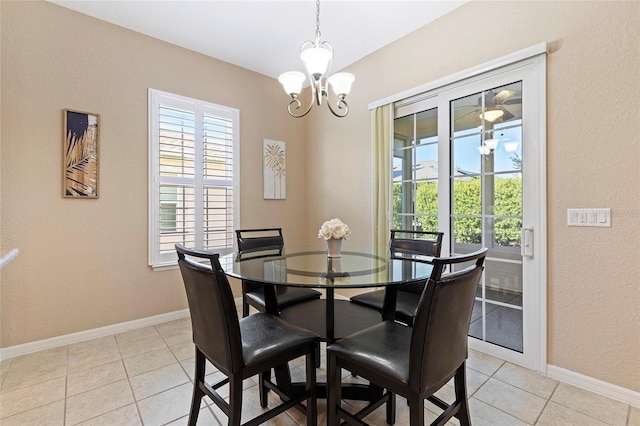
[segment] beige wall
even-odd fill
[[[542,42],[550,43],[553,51],[548,57],[547,115],[548,245],[548,363],[640,392],[640,192],[637,188],[640,174],[640,2],[472,2],[363,59],[347,69],[357,77],[349,99],[352,112],[342,121],[314,111],[307,132],[307,182],[312,189],[306,199],[309,215],[307,232],[328,217],[339,216],[353,227],[353,239],[370,239],[371,217],[369,116],[366,108],[369,103]],[[566,208],[611,207],[612,228],[567,228]],[[340,52],[340,46],[334,41],[337,56]]]
[[[304,157],[304,122],[290,119],[286,112],[287,98],[276,80],[123,29],[49,3],[2,1],[2,177],[2,246],[20,248],[20,255],[2,271],[0,347],[5,347],[160,314],[187,308],[179,271],[153,272],[147,265],[147,143],[147,88],[154,88],[240,109],[241,177],[241,225],[245,227],[281,225],[288,241],[297,239],[304,215],[304,165],[295,159]],[[100,160],[99,200],[62,199],[61,194],[62,111],[67,108],[100,113]],[[288,185],[286,201],[262,200],[262,139],[285,140],[288,154]]]
[[[356,76],[349,117],[340,120],[317,108],[304,120],[290,120],[284,111],[285,100],[276,81],[79,15],[50,4],[2,2],[2,245],[21,248],[21,255],[2,272],[1,347],[8,346],[185,308],[183,293],[177,271],[154,273],[147,266],[147,181],[146,88],[152,87],[241,109],[242,171],[242,226],[281,223],[292,238],[314,237],[321,222],[337,215],[351,226],[355,241],[369,241],[371,225],[369,114],[366,106],[371,102],[546,40],[555,50],[548,57],[548,333],[548,363],[640,392],[640,324],[640,195],[635,183],[640,179],[640,98],[638,78],[640,71],[640,2],[473,2],[349,67]],[[60,197],[60,132],[62,108],[74,108],[101,113],[100,200],[65,200]],[[287,201],[267,202],[261,198],[260,151],[262,137],[287,141],[289,175]],[[605,229],[566,228],[567,207],[612,207],[613,227]]]

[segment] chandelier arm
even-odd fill
[[[306,41],[301,45],[300,50],[301,53],[306,49],[310,47],[316,46],[314,45],[316,44],[312,41]]]
[[[294,114],[292,111],[292,106],[295,105],[293,109],[294,110],[299,110],[302,104],[301,103],[299,99],[295,98],[291,100],[292,101],[288,104],[288,108],[287,108],[289,115],[295,118],[300,118],[305,116],[310,112],[313,105],[313,99],[310,103],[306,111],[305,112],[298,115]]]
[[[333,115],[339,118],[343,118],[347,115],[349,111],[349,107],[347,102],[345,101],[343,96],[340,96],[336,104],[337,106],[338,111],[344,109],[344,113],[340,114],[340,113],[333,109],[330,102],[327,102],[327,106],[328,106]]]

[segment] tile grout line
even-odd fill
[[[128,370],[127,371],[126,365],[124,362],[124,357],[123,359],[121,355],[121,360],[122,366],[125,372],[133,400],[133,403],[141,425],[144,425],[144,421],[138,405],[138,401],[133,390],[133,388],[131,384],[131,377]]]
[[[171,349],[171,348],[158,328],[157,329],[158,324],[153,326],[156,331],[171,354],[174,359],[177,363],[181,370],[187,375],[188,381],[193,388],[193,380],[192,380],[182,364],[177,358],[175,354]],[[185,416],[182,416],[175,419],[169,421],[164,424],[169,424],[178,420]],[[161,392],[165,392],[171,389],[174,389],[185,384],[180,384],[165,390]],[[141,421],[144,426],[144,421],[142,417],[141,413],[139,413]],[[137,399],[134,394],[134,399],[137,407]],[[205,400],[205,407],[208,407],[208,405]],[[147,398],[149,398],[159,394],[155,394]]]
[[[117,339],[115,333],[113,336],[117,348],[119,356],[119,360],[125,373],[127,382],[132,396],[133,401],[139,420],[142,425],[144,424],[142,418],[133,389],[131,385],[131,380],[130,382],[131,377],[124,361],[124,358],[120,346],[120,344]],[[121,408],[123,407],[118,407],[116,410]],[[104,413],[100,415],[108,414]]]
[[[573,412],[578,413],[586,417],[588,417],[602,423],[612,426],[615,424],[613,423],[599,419],[587,413],[578,410],[568,406],[556,401],[551,401],[552,397],[560,386],[564,382],[558,381],[558,383],[552,394],[549,398],[549,401],[554,403],[561,407],[565,408]],[[631,408],[631,404],[625,404],[627,407],[627,417],[625,421],[624,425],[628,425],[629,421],[629,415]],[[564,384],[571,386],[573,386],[566,383]],[[611,399],[606,397],[602,397],[604,398]],[[597,394],[594,395],[603,396]]]
[[[500,365],[487,379],[473,394],[474,396],[489,380],[493,379],[499,382],[516,388],[526,392],[533,395],[538,396],[519,387],[502,381],[495,377],[496,373],[507,364],[507,361],[502,360],[502,362]],[[535,425],[535,421],[533,424],[529,423],[516,415],[507,412],[502,409],[495,406],[489,403],[476,398],[479,401],[487,405],[520,421],[531,426]],[[544,408],[540,413],[540,416],[544,410]],[[470,398],[473,396],[469,396],[469,400]],[[473,369],[471,370],[478,371]]]
[[[553,395],[556,391],[561,382],[557,381],[552,392],[551,392],[549,396],[546,400],[544,405],[542,409],[536,418],[535,422],[532,424],[535,425],[539,422],[540,418],[545,411],[550,402]]]

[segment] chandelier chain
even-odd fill
[[[319,38],[320,35],[320,0],[316,0],[316,33]]]

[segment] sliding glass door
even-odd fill
[[[393,201],[392,228],[445,231],[444,254],[463,254],[485,247],[489,248],[482,280],[477,290],[469,334],[471,347],[531,368],[543,370],[546,363],[545,272],[544,249],[545,245],[544,144],[544,70],[535,58],[486,75],[481,75],[395,104],[393,162]]]
[[[470,336],[521,353],[523,349],[523,309],[522,302],[523,286],[521,244],[522,224],[522,80],[498,87],[493,87],[450,101],[450,195],[451,211],[449,225],[451,240],[451,252],[455,254],[467,253],[483,247],[489,248],[483,279],[478,289],[470,329]]]

